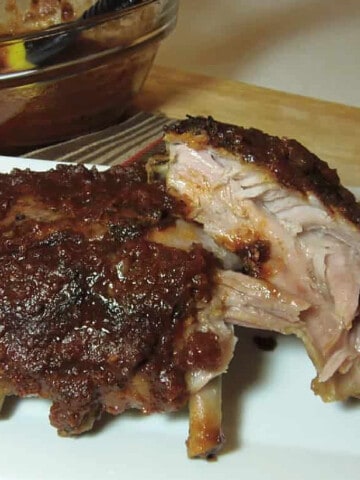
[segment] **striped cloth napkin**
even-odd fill
[[[162,144],[161,140],[163,132],[163,128],[165,124],[169,123],[169,119],[162,115],[141,112],[132,116],[125,121],[102,130],[76,138],[71,140],[35,150],[22,156],[29,158],[47,160],[54,160],[63,162],[88,163],[106,165],[113,165],[122,163],[128,159],[139,155],[147,157],[162,149]]]

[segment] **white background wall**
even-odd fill
[[[276,89],[348,104],[360,107],[360,0],[180,0],[180,15],[176,31],[169,37],[161,49],[157,58],[158,64],[221,77],[234,79]]]

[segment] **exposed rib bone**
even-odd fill
[[[189,403],[189,436],[187,442],[187,450],[189,458],[200,457],[208,457],[216,453],[221,447],[224,441],[221,425],[222,418],[221,405],[221,385],[222,381],[221,376],[218,376],[196,393],[191,395]]]
[[[7,395],[1,392],[0,393],[0,412],[1,412],[6,396]]]

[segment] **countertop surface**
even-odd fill
[[[236,80],[261,86],[360,107],[360,0],[354,0],[199,0],[180,0],[180,8],[177,29],[164,43],[156,60],[157,64],[212,76]]]

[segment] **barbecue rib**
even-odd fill
[[[48,172],[15,171],[0,176],[0,401],[8,395],[35,395],[52,400],[50,420],[62,435],[78,434],[91,428],[104,410],[116,415],[128,408],[137,408],[146,413],[179,409],[190,400],[190,430],[188,452],[190,456],[205,456],[213,452],[222,444],[220,374],[225,371],[232,356],[235,340],[232,327],[223,322],[221,297],[217,293],[221,262],[229,255],[208,238],[208,243],[220,260],[200,245],[206,236],[200,229],[181,220],[183,205],[169,196],[161,183],[148,184],[144,165],[133,164],[100,172],[80,166],[60,166]]]
[[[249,275],[247,292],[242,288],[242,303],[238,298],[222,298],[226,306],[225,321],[272,330],[287,334],[294,333],[302,339],[319,375],[313,382],[313,389],[327,401],[360,395],[360,332],[359,309],[360,274],[360,206],[349,191],[342,187],[336,172],[296,141],[269,136],[258,130],[242,128],[217,122],[210,118],[190,117],[167,127],[165,135],[170,161],[149,164],[149,171],[161,171],[165,175],[168,191],[185,202],[188,208],[187,217],[203,226],[204,230],[217,244],[238,255],[242,272]],[[260,305],[254,304],[254,296],[259,301],[267,299],[267,307],[271,296],[274,302],[272,316]],[[292,316],[283,307],[287,309],[296,306]],[[261,289],[257,278],[264,282]]]
[[[210,118],[190,118],[167,127],[166,139],[170,156],[154,158],[146,165],[134,163],[100,172],[80,166],[61,165],[48,172],[15,171],[0,176],[0,407],[7,395],[35,395],[52,400],[50,420],[62,435],[74,435],[90,429],[104,411],[118,415],[128,408],[138,408],[145,413],[176,410],[189,403],[190,427],[187,445],[189,457],[210,455],[221,446],[221,377],[231,359],[235,343],[232,323],[295,334],[302,338],[319,374],[312,386],[326,401],[360,395],[359,335],[359,237],[360,209],[351,193],[340,186],[336,173],[295,141],[271,137],[259,131],[221,124]]]
[[[90,429],[103,411],[118,415],[128,408],[137,408],[146,413],[176,410],[189,402],[190,428],[187,445],[189,457],[207,456],[218,450],[224,440],[221,428],[221,377],[231,359],[235,343],[233,327],[224,323],[225,310],[240,306],[252,318],[258,309],[270,323],[280,315],[296,320],[307,304],[276,292],[269,292],[266,284],[234,270],[241,268],[241,256],[232,253],[220,246],[196,224],[186,221],[184,204],[169,196],[162,182],[148,183],[144,164],[134,163],[100,172],[80,166],[61,165],[48,172],[15,171],[0,176],[0,405],[7,395],[35,395],[52,400],[50,419],[61,435],[75,435]],[[260,262],[254,261],[253,268],[260,268]],[[250,304],[241,305],[250,298]]]

